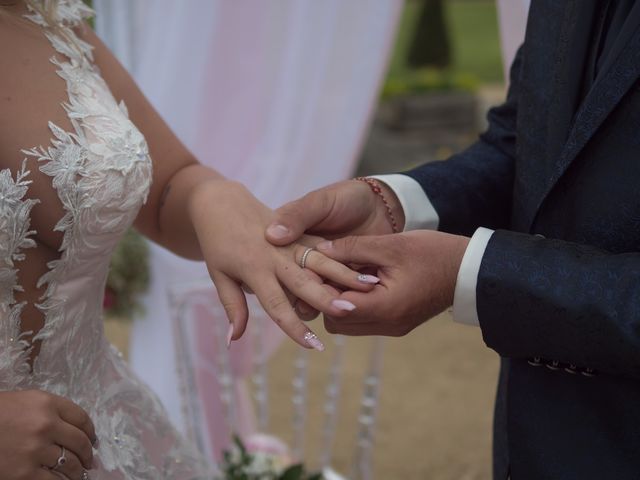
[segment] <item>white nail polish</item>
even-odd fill
[[[330,303],[336,308],[340,310],[347,311],[352,311],[356,309],[356,306],[352,303],[348,301],[339,299],[335,299]]]
[[[376,284],[380,282],[379,278],[373,275],[363,274],[359,274],[357,278],[361,283],[372,284]]]
[[[319,339],[316,334],[310,331],[307,331],[304,336],[304,339],[306,343],[314,349],[321,352],[325,350],[325,346],[324,345]]]

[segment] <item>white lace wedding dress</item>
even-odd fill
[[[128,118],[125,106],[117,103],[93,63],[91,47],[76,37],[72,28],[93,12],[79,0],[59,0],[59,28],[50,29],[35,11],[27,17],[41,27],[58,54],[52,60],[59,76],[65,80],[68,96],[65,107],[72,131],[66,131],[50,122],[51,142],[43,147],[25,146],[25,159],[20,168],[6,168],[0,171],[0,391],[40,389],[71,399],[87,411],[94,422],[99,442],[95,455],[98,467],[90,472],[90,478],[97,480],[161,480],[213,479],[214,471],[172,427],[156,397],[132,373],[120,355],[104,338],[102,309],[103,295],[111,255],[120,238],[131,225],[146,198],[152,178],[152,166],[145,139]],[[32,196],[32,177],[36,172],[49,180],[64,210],[54,230],[62,233],[59,258],[43,263],[44,273],[38,284],[47,290],[34,304],[44,318],[44,326],[34,335],[42,347],[32,363],[31,343],[21,325],[21,315],[30,302],[16,300],[25,287],[19,283],[21,264],[39,261],[36,233],[31,225],[31,212],[39,199]]]

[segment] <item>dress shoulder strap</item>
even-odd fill
[[[52,27],[51,22],[59,26],[64,26],[69,28],[73,28],[77,26],[83,21],[94,16],[95,14],[94,10],[81,0],[37,0],[35,3],[37,9],[32,6],[29,6],[30,13],[26,16],[31,20],[44,27]],[[44,12],[51,15],[50,19],[44,17]]]
[[[79,27],[83,21],[94,16],[95,12],[81,0],[36,0],[28,4],[29,13],[24,16],[44,29],[55,50],[72,60],[82,63],[83,57],[91,62],[93,58],[91,45],[81,40],[74,32],[74,28]]]

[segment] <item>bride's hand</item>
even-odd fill
[[[0,392],[0,477],[4,480],[55,480],[63,475],[67,478],[81,478],[84,471],[92,468],[93,457],[92,444],[97,440],[93,424],[85,411],[70,400],[38,390]],[[65,461],[58,466],[59,457],[64,457]]]
[[[323,283],[320,277],[348,288],[363,291],[370,291],[376,281],[375,277],[361,275],[342,264],[332,260],[316,251],[308,252],[304,270],[300,265],[301,259],[308,247],[313,246],[318,240],[311,237],[302,238],[300,242],[284,247],[276,247],[267,242],[264,236],[265,227],[273,220],[273,212],[261,203],[243,186],[239,183],[223,180],[200,184],[191,197],[189,210],[210,275],[217,288],[220,299],[233,326],[232,339],[238,339],[244,331],[248,317],[248,311],[245,297],[240,285],[244,284],[254,293],[267,313],[291,338],[304,347],[322,349],[322,345],[308,327],[298,318],[284,289],[310,306],[333,317],[340,317],[355,308],[351,303],[338,299],[339,294],[335,289]]]

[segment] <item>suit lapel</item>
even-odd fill
[[[519,164],[519,182],[525,195],[517,228],[527,230],[533,222],[536,213],[547,188],[547,183],[555,170],[558,158],[566,142],[572,120],[579,103],[582,79],[594,17],[597,9],[597,0],[568,0],[561,2],[550,0],[548,3],[532,3],[529,29],[535,33],[527,46],[531,49],[531,60],[524,65],[523,75],[532,80],[531,89],[535,89],[536,95],[532,102],[525,98],[522,102],[521,113],[525,120],[534,124],[526,126],[522,136],[527,138],[528,151],[523,152],[524,157],[533,159]]]
[[[542,204],[555,185],[615,107],[640,76],[640,22],[636,22],[635,28],[630,29],[628,38],[622,39],[624,46],[619,50],[619,54],[615,61],[609,62],[605,69],[599,74],[594,84],[576,113],[575,120],[569,132],[567,140],[554,163],[554,168],[547,177],[547,181],[541,197],[537,203],[534,214],[539,210]],[[632,14],[640,18],[640,4],[635,6]],[[533,217],[529,226],[534,222]]]
[[[566,5],[553,67],[551,103],[548,108],[546,122],[546,161],[544,177],[548,179],[566,142],[574,115],[579,105],[583,79],[581,74],[584,70],[591,41],[592,27],[597,8],[597,3],[593,1],[569,0]]]

